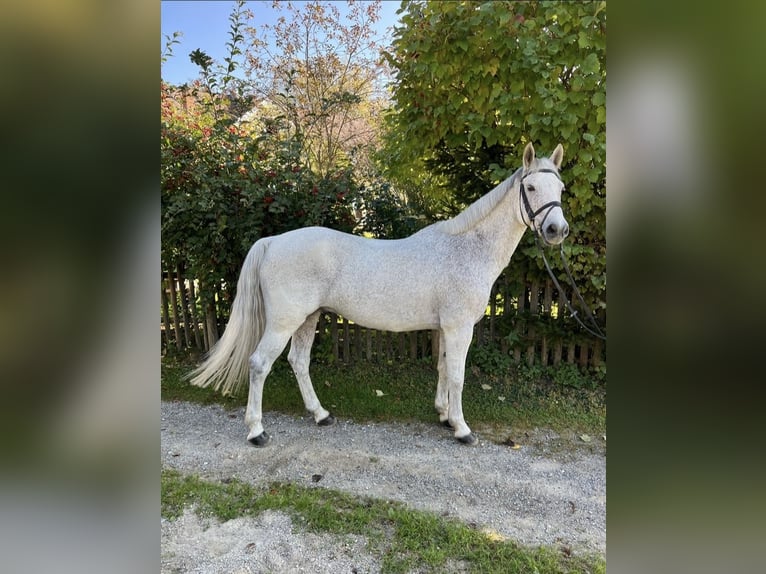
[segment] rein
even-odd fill
[[[559,293],[564,293],[545,255],[544,247],[541,241],[541,231],[550,212],[555,207],[561,207],[561,203],[557,201],[551,201],[534,211],[531,208],[523,181],[525,177],[534,173],[552,173],[561,181],[559,174],[555,170],[547,169],[542,169],[522,175],[520,182],[520,196],[535,236],[535,242],[541,254],[546,268],[553,282]],[[568,298],[564,298],[570,317],[574,318],[580,326],[593,336],[606,341],[606,336],[598,325],[591,310],[585,302],[573,278],[563,250],[563,243],[559,243],[561,260],[570,283],[587,317],[593,328],[586,325],[578,316],[578,311],[573,308]],[[547,211],[538,229],[535,225],[535,217],[547,208]]]

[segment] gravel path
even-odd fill
[[[280,480],[402,502],[414,508],[451,516],[527,545],[566,545],[576,552],[605,552],[605,512],[606,490],[604,437],[594,437],[590,442],[539,430],[511,437],[523,446],[517,450],[487,440],[480,425],[472,424],[480,439],[479,446],[468,447],[458,444],[447,429],[421,423],[363,424],[340,420],[333,428],[317,428],[310,417],[296,417],[275,413],[264,413],[264,426],[273,438],[267,448],[254,448],[245,441],[244,408],[229,412],[221,407],[179,402],[162,402],[161,465],[215,480],[234,478],[258,485]],[[374,558],[365,554],[363,537],[331,537],[293,531],[289,516],[274,512],[224,523],[204,522],[189,511],[177,521],[162,521],[162,572],[378,572]]]

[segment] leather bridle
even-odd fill
[[[529,176],[536,173],[550,173],[555,175],[557,179],[561,180],[558,172],[552,169],[539,169],[539,170],[528,172],[521,177],[519,186],[521,199],[520,208],[522,203],[526,212],[529,222],[528,224],[535,233],[541,235],[544,228],[544,224],[552,209],[556,207],[561,207],[561,201],[551,201],[546,203],[535,211],[532,210],[530,203],[528,199],[524,179]],[[538,229],[535,225],[535,218],[547,208],[547,211]],[[543,240],[545,240],[543,235]]]

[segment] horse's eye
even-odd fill
[[[528,185],[527,187],[528,191],[534,192],[535,191],[535,187],[531,185]]]

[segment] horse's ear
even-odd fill
[[[535,151],[531,141],[526,146],[523,153],[523,164],[524,170],[528,170],[535,158]]]
[[[550,160],[553,162],[557,169],[561,168],[563,157],[563,146],[559,143],[550,156]]]

